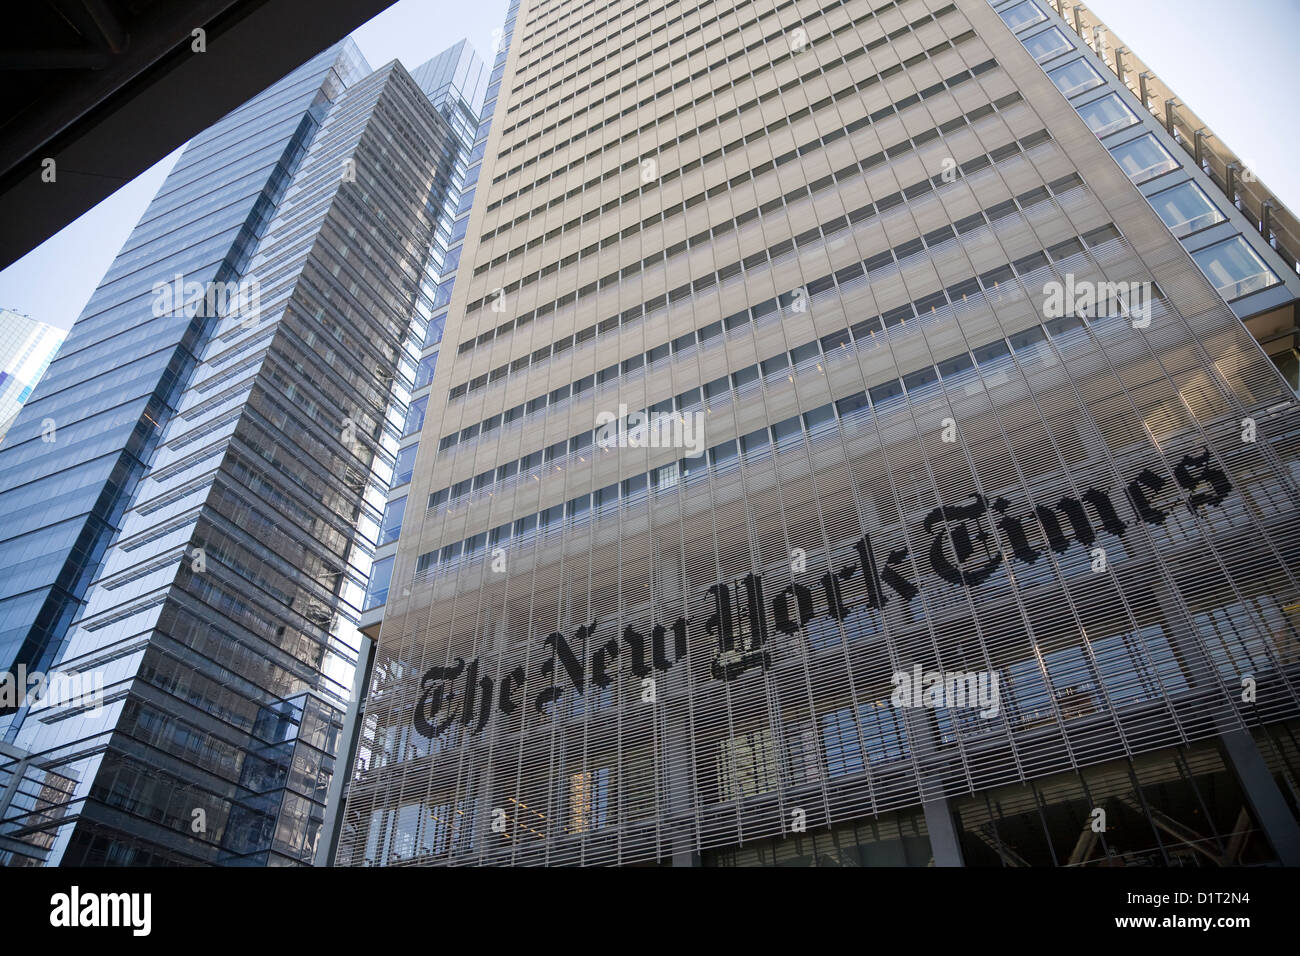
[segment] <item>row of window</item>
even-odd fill
[[[1092,334],[1078,317],[1067,316],[1027,329],[873,387],[708,448],[704,456],[683,459],[566,502],[420,556],[417,572],[462,555],[472,555],[487,545],[495,547],[515,538],[597,509],[612,505],[620,498],[640,497],[650,488],[659,491],[674,487],[681,481],[733,462],[739,456],[760,453],[773,445],[782,450],[806,431],[811,434],[839,420],[849,425],[867,415],[882,415],[910,398],[917,401],[929,387],[969,381],[974,370],[1003,360],[1013,353],[1024,355],[1045,347],[1049,334],[1054,340],[1073,334]],[[882,316],[769,359],[655,405],[651,410],[687,410],[702,402],[758,382],[759,378],[783,372],[793,364],[803,363],[854,342],[870,343],[881,329],[891,327]],[[594,431],[487,472],[430,495],[427,507],[434,508],[468,492],[511,477],[567,453],[591,446]]]
[[[544,304],[458,345],[460,355],[554,312],[558,308],[603,289],[614,287],[623,279],[702,246],[716,238],[815,195],[833,185],[864,176],[879,165],[925,143],[965,125],[967,118],[960,115],[947,123],[845,167],[748,210],[630,264],[551,303]],[[681,205],[667,209],[602,240],[500,290],[501,298],[573,264],[604,247],[617,243],[651,225],[672,218],[736,182],[764,174],[839,137],[834,133],[798,148],[692,198]],[[941,172],[853,210],[848,215],[849,222],[858,223],[935,188],[941,188],[945,181]],[[959,166],[965,172],[974,172],[1047,140],[1050,135],[1042,129],[1000,146],[986,154],[977,154]],[[1019,92],[1000,98],[996,104],[979,107],[969,115],[977,120],[992,113],[997,104],[1004,108],[1021,99]],[[748,269],[761,264],[761,251],[741,260]],[[801,246],[818,240],[816,236],[806,231],[794,240]],[[615,326],[610,319],[591,328],[598,335]],[[731,275],[737,272],[734,263],[719,270]],[[494,381],[501,376],[495,370],[487,375]]]
[[[716,761],[716,799],[729,802],[776,791],[785,786],[856,775],[908,757],[913,751],[913,735],[926,742],[936,732],[943,745],[996,732],[1095,713],[1098,707],[1078,705],[1080,697],[1094,703],[1102,686],[1132,689],[1111,704],[1122,706],[1186,691],[1188,686],[1163,626],[1150,625],[1102,636],[1043,655],[1026,657],[999,667],[1004,717],[981,718],[978,707],[934,707],[934,729],[909,728],[904,709],[892,703],[888,694],[872,701],[870,691],[832,710],[829,702],[804,718],[716,739],[702,751]],[[366,855],[367,862],[472,852],[474,828],[481,829],[475,800],[463,797],[457,804],[405,804],[396,811],[373,810]],[[636,765],[589,749],[576,773],[561,769],[556,778],[563,789],[563,834],[583,833],[627,822],[618,809],[640,785],[653,789],[652,781],[637,778]],[[396,724],[390,725],[377,766],[391,765],[451,749],[465,733],[453,725],[433,740],[418,737]],[[569,717],[614,707],[616,695],[608,688],[570,696]],[[1011,798],[1030,805],[1029,816],[1038,821],[1049,800],[1037,792]],[[1004,806],[997,798],[1001,841],[1020,832],[1007,825],[1018,805]],[[1062,846],[1075,845],[1077,824],[1065,823],[1058,836]],[[1187,802],[1197,820],[1203,820],[1206,803],[1201,799]],[[1168,774],[1157,774],[1150,788],[1167,789]],[[1225,813],[1237,813],[1231,794],[1223,800]],[[927,845],[914,861],[920,866],[931,855]],[[1133,779],[1126,767],[1115,779]],[[984,826],[981,839],[990,842],[989,827]],[[1052,813],[1053,820],[1066,820],[1066,814]]]
[[[877,344],[877,332],[905,323],[906,319],[887,315],[858,322],[849,329],[829,334],[736,371],[635,412],[611,427],[626,427],[628,421],[645,414],[664,415],[674,412],[684,413],[706,402],[712,402],[763,378],[784,373],[789,369],[848,348],[852,344],[869,348]],[[456,483],[429,496],[428,506],[433,507],[505,481],[561,459],[567,454],[578,454],[593,446],[599,429],[592,429],[552,444],[545,448]],[[901,384],[907,381],[915,388],[927,381],[925,372],[918,372],[875,389],[882,396],[891,386],[901,395]],[[960,358],[939,363],[938,368],[952,375],[962,367]],[[978,290],[979,284],[972,279],[962,284]],[[1013,345],[1017,339],[1035,335],[1032,331],[1013,338]],[[1065,245],[1082,249],[1075,239]],[[990,290],[1005,278],[989,282]],[[977,350],[977,358],[986,350]]]
[[[994,290],[1013,275],[1011,266],[1004,266],[949,286],[946,299],[942,294],[929,296],[890,311],[882,316],[856,323],[848,332],[837,332],[797,347],[788,354],[794,365],[817,353],[818,341],[827,354],[848,343],[850,331],[855,342],[881,328],[891,328],[916,315],[922,315],[981,293],[983,289]],[[719,334],[774,311],[765,303],[675,339],[671,346],[674,354],[697,343],[702,344]],[[445,436],[440,444],[440,450],[445,450],[504,424],[508,424],[548,404],[544,401],[534,409],[532,402],[519,405],[482,423]],[[669,356],[669,345],[645,354],[642,361],[633,360],[610,367],[599,379],[602,384],[643,366]],[[764,375],[784,365],[778,356],[733,374],[733,384],[737,387],[756,377],[760,369]],[[539,398],[555,403],[592,388],[594,376],[585,376],[569,388],[563,387]],[[698,388],[671,399],[667,399],[644,411],[663,412],[682,409],[691,398],[698,399]],[[1075,238],[1058,244],[1049,251],[1058,262],[1083,250],[1083,245]],[[1015,266],[1023,276],[1046,263],[1046,257],[1039,253],[1017,260]],[[1119,235],[1110,225],[1089,233],[1085,238],[1093,245]],[[569,440],[571,452],[591,444],[591,433],[582,433]],[[561,442],[546,449],[546,462],[564,453]],[[539,453],[518,460],[524,470],[542,460]],[[473,490],[478,490],[491,476],[490,472],[474,478]],[[718,393],[709,389],[725,384],[725,377],[705,387],[705,398]],[[470,489],[467,479],[453,488],[453,497]],[[498,478],[508,477],[514,471],[507,464],[498,470]],[[784,297],[773,301],[777,308],[789,305],[794,298]]]
[[[732,177],[625,228],[562,259],[559,264],[561,268],[582,260],[647,228],[675,217],[701,202],[752,180],[756,182],[765,173],[866,127],[873,118],[864,118],[814,138],[775,158],[752,169],[745,169]],[[964,127],[1022,100],[1022,95],[1016,90],[989,104],[984,104],[965,114],[961,114],[937,126],[918,132],[833,173],[833,179],[837,181],[871,169],[904,153]],[[587,217],[579,216],[526,243],[520,245],[475,268],[474,275],[478,276],[539,245],[580,226]],[[462,351],[468,351],[468,344],[485,342],[513,326],[508,324],[462,343]],[[651,188],[669,182],[703,164],[698,160],[679,170],[670,171]],[[831,176],[816,183],[808,184],[808,193],[814,193],[831,185]],[[707,233],[690,239],[692,243],[705,241]],[[785,198],[787,204],[800,196],[796,191]],[[726,156],[729,148],[723,147],[721,155]]]
[[[958,36],[940,43],[882,71],[845,87],[812,105],[787,116],[780,117],[765,128],[729,145],[729,149],[737,148],[793,123],[830,105],[839,99],[857,98],[870,87],[901,73],[908,67],[953,48],[975,37],[974,31],[968,30]],[[657,149],[661,151],[675,145],[679,146],[706,132],[746,113],[792,89],[814,80],[865,53],[866,49],[853,51],[823,67],[818,64],[805,73],[705,122],[695,129],[687,130],[670,141],[659,143]],[[557,168],[520,186],[517,190],[489,203],[485,210],[490,213],[502,205],[530,192],[537,187],[574,169],[578,169],[620,145],[660,131],[664,120],[660,117],[651,120],[617,138],[606,141],[587,154]],[[514,225],[579,194],[607,178],[618,175],[630,166],[624,164],[569,190],[534,209],[525,216],[515,218]],[[567,146],[574,140],[606,129],[610,123],[606,121],[540,152],[517,169],[523,169]],[[684,111],[700,105],[719,95],[717,91],[711,91],[677,107],[676,111]],[[943,89],[941,84],[928,89],[924,98],[935,95]],[[892,113],[909,106],[915,99],[908,97],[901,106],[888,111]],[[628,161],[633,165],[639,165],[642,160]],[[686,78],[681,82],[689,82],[691,78]]]
[[[561,29],[550,38],[551,42],[557,41],[560,36],[589,21],[613,7],[619,8],[612,16],[617,17],[625,16],[649,4],[652,0],[640,0],[629,7],[621,0],[608,0],[594,10],[577,19],[577,15],[601,0],[586,0],[584,2],[564,10],[562,16],[524,35],[522,39],[524,43],[562,24]],[[689,12],[696,13],[714,0],[707,1]],[[669,3],[654,12],[662,14],[675,3]],[[537,21],[539,17],[535,16],[525,23],[526,28]],[[535,47],[531,44],[521,52],[527,53]],[[612,17],[606,19],[607,26]]]
[[[561,119],[542,130],[541,134],[551,132],[563,123],[568,123],[598,107],[606,107],[617,98],[659,75],[705,55],[710,47],[722,43],[765,18],[792,4],[794,0],[788,0],[768,12],[756,15],[728,34],[706,42],[696,49],[687,50],[656,69],[639,72],[635,65],[660,55],[671,46],[672,41],[645,52],[632,63],[621,65],[619,69],[599,77],[576,89],[558,101],[548,102],[546,106],[503,130],[507,134],[605,82],[612,76],[630,75],[635,78],[618,91],[597,98],[595,102]],[[778,29],[754,42],[699,69],[666,88],[653,91],[638,103],[624,110],[620,115],[626,115],[653,102],[660,97],[709,73],[722,69],[725,65],[787,37],[789,31],[778,22]],[[794,51],[766,59],[758,68],[742,76],[732,77],[730,88],[777,66],[795,55]],[[890,34],[899,35],[954,11],[956,6],[950,4],[941,10],[925,16]],[[869,12],[832,30],[815,42],[824,41],[849,30],[877,15],[876,11]],[[889,39],[882,37],[863,47],[868,52],[886,44]],[[728,87],[722,85],[701,99],[711,98]],[[524,167],[516,167],[493,181],[497,182]],[[526,140],[505,151],[504,156],[520,147]]]
[[[537,350],[448,390],[452,401],[592,339],[601,334],[610,333],[670,305],[732,279],[747,271],[763,268],[798,249],[826,240],[838,233],[943,185],[942,172],[866,205],[716,270]],[[842,283],[860,275],[865,270],[873,271],[888,267],[925,248],[936,245],[1048,199],[1051,193],[1059,194],[1082,183],[1077,174],[1069,174],[1045,186],[1040,186],[963,218],[953,226],[944,226],[836,271]],[[1046,130],[1039,130],[1018,142],[1014,140],[988,154],[981,154],[959,166],[964,175],[986,168],[1049,138]],[[685,241],[634,264],[600,282],[613,284],[642,270],[646,265],[688,251]],[[827,275],[808,283],[808,291],[831,286],[834,277]],[[724,234],[734,227],[730,221],[710,231],[713,236]],[[534,315],[526,315],[515,321],[515,328],[532,321]],[[575,300],[574,292],[558,300],[561,306]],[[810,187],[802,186],[794,192],[802,199]],[[759,217],[757,209],[743,215],[747,220]],[[793,297],[799,290],[792,290],[785,295]]]
[[[666,33],[669,26],[712,5],[707,2],[676,16],[642,36],[636,35],[636,30],[651,18],[652,14],[648,13],[638,18],[631,24],[615,32],[607,29],[608,23],[592,29],[521,65],[516,74],[516,81],[527,71],[537,70],[547,61],[600,30],[604,35],[574,52],[562,61],[554,63],[514,87],[512,93],[517,94],[558,71],[563,71],[558,80],[521,101],[521,105],[543,96],[572,77],[577,71],[563,69],[604,44],[626,37],[626,41],[585,63],[582,70],[592,70],[601,64],[611,60],[617,61],[621,54],[643,47],[662,31]],[[719,14],[711,18],[701,18],[698,26],[692,28],[692,32],[700,31],[722,20],[725,14]],[[668,39],[656,46],[653,53],[659,53],[669,48],[674,40]],[[785,0],[775,7],[776,12],[794,5],[794,0]],[[639,57],[634,61],[619,64],[624,69],[635,69],[634,64],[644,59]],[[831,0],[842,4],[847,0]],[[667,3],[659,12],[667,11]],[[736,13],[733,6],[727,13]],[[756,17],[745,25],[758,21]]]
[[[953,804],[966,866],[1196,865],[1199,854],[1229,852],[1235,836],[1259,831],[1255,817],[1242,815],[1244,796],[1213,741],[1129,759],[1123,758],[1031,781],[978,792]],[[696,798],[708,806],[870,772],[880,781],[883,766],[933,748],[933,729],[909,723],[885,691],[856,692],[839,700],[820,700],[806,715],[773,717],[751,730],[737,730],[699,744]],[[1134,687],[1139,691],[1111,704],[1122,706],[1189,690],[1166,627],[1159,624],[1108,631],[1040,658],[1033,655],[999,667],[1005,697],[1002,718],[980,719],[977,708],[935,707],[932,715],[942,742],[1043,723],[1043,718],[1068,720],[1102,710],[1103,688]],[[656,804],[655,755],[651,750],[590,745],[580,750],[557,749],[546,790],[535,789],[539,803],[552,802],[551,817],[533,819],[528,829],[573,861],[600,862],[598,843],[581,852],[573,836],[637,823],[636,806]],[[754,841],[704,854],[708,866],[927,866],[936,856],[916,807],[791,835]],[[479,852],[490,804],[517,804],[468,789],[454,794],[435,784],[433,793],[395,807],[372,809],[364,853],[367,866],[429,856],[505,862],[512,852],[510,842]],[[459,746],[466,734],[454,724],[432,741],[392,723],[371,769],[415,760]],[[1114,820],[1093,849],[1079,842],[1079,821],[1104,805]],[[591,690],[573,696],[572,716],[613,706],[613,694]],[[1257,865],[1276,861],[1268,846],[1236,857],[1237,862]],[[1175,825],[1197,836],[1197,845],[1167,839]],[[393,790],[385,804],[412,798]],[[602,851],[613,857],[613,840]]]
[[[1105,79],[1085,54],[1057,67],[1043,66],[1048,76],[1100,141],[1140,123],[1138,116],[1113,89],[1085,102],[1076,98],[1105,85]],[[1275,285],[1281,281],[1241,235],[1237,235],[1189,254],[1222,296],[1229,301]],[[1187,180],[1145,197],[1162,220],[1179,240],[1223,221],[1227,218],[1194,181]],[[1131,138],[1106,146],[1112,157],[1133,183],[1139,186],[1180,168],[1181,164],[1162,144],[1155,133],[1138,131]],[[1020,40],[1040,64],[1078,49],[1074,41],[1053,25]],[[1023,0],[998,14],[1014,32],[1020,32],[1049,20],[1033,0]]]
[[[570,70],[553,83],[518,102],[511,112],[549,93],[582,72],[589,72],[591,68],[616,56],[625,49],[643,47],[672,26],[698,16],[702,10],[715,4],[718,0],[708,0],[673,14],[668,13],[672,8],[683,6],[682,0],[671,0],[629,22],[616,26],[614,21],[633,16],[637,10],[650,4],[650,0],[641,0],[629,6],[619,2],[608,3],[574,22],[571,17],[597,0],[589,0],[566,15],[565,26],[549,39],[553,49],[530,60],[526,59],[533,50],[541,48],[541,44],[531,45],[521,51],[523,61],[517,75],[537,68],[547,59],[601,30],[605,35],[567,59],[567,63],[613,39],[630,37],[630,42],[591,61],[586,70]],[[612,7],[618,8],[600,23],[561,43],[560,37]],[[565,65],[561,63],[550,67],[515,87],[512,92],[517,93],[538,82]],[[620,71],[636,72],[636,65],[647,57],[641,56],[602,76],[601,81]],[[664,18],[660,25],[641,35],[636,35],[636,31],[651,19],[654,14]],[[721,20],[719,15],[707,19],[701,18],[698,26],[682,28],[694,33]],[[652,53],[660,53],[674,41],[656,45]],[[524,42],[555,24],[550,24],[524,37]],[[781,8],[794,5],[795,0],[785,0]]]

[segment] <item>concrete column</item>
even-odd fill
[[[1231,764],[1242,786],[1247,802],[1282,864],[1286,866],[1300,866],[1300,827],[1291,812],[1281,791],[1269,770],[1251,734],[1244,730],[1234,729],[1221,733],[1220,739]]]
[[[940,867],[963,867],[964,863],[957,831],[951,808],[947,799],[939,798],[922,804],[935,864]]]

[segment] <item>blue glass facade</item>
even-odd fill
[[[54,657],[162,429],[167,424],[212,323],[204,308],[154,314],[155,286],[180,276],[203,285],[238,280],[329,99],[337,93],[351,64],[335,50],[320,55],[195,139],[187,148],[84,309],[59,354],[11,428],[0,456],[0,645],[0,670],[46,670]]]
[[[105,288],[131,286],[133,306],[116,312],[120,339],[101,349],[81,322],[72,333],[82,379],[122,396],[121,373],[150,385],[149,428],[124,452],[119,432],[99,433],[105,459],[130,471],[131,484],[118,481],[94,551],[80,556],[81,588],[65,588],[66,617],[24,661],[97,678],[104,688],[94,707],[37,703],[11,718],[10,738],[22,757],[0,761],[0,777],[19,778],[11,802],[0,808],[1,861],[11,865],[128,864],[296,865],[313,857],[362,639],[356,626],[375,549],[401,511],[384,516],[387,492],[441,277],[449,210],[458,203],[464,151],[457,132],[473,123],[445,93],[437,102],[396,62],[373,73],[347,40],[286,78],[192,143],[87,309],[110,302]],[[156,344],[177,315],[154,317],[149,291],[180,273],[186,281],[230,283],[227,306],[191,315],[184,347],[169,351],[166,401],[154,395],[163,386],[134,372],[142,342]],[[63,428],[48,454],[50,473],[87,459],[84,443],[63,451]],[[461,55],[439,58],[457,76],[469,76],[475,62]],[[193,256],[212,259],[206,272],[174,249],[193,233]],[[60,476],[33,484],[30,493],[46,500]],[[84,391],[66,400],[80,411],[92,403]],[[25,549],[51,534],[18,538]]]
[[[4,441],[6,432],[53,359],[64,338],[64,332],[55,327],[7,309],[0,309],[0,444]]]
[[[377,621],[379,612],[385,601],[393,562],[392,557],[405,512],[405,498],[419,449],[419,434],[424,421],[462,251],[469,214],[464,197],[470,195],[481,168],[482,151],[473,152],[479,129],[479,114],[488,115],[495,106],[495,92],[484,108],[489,78],[487,67],[476,57],[464,39],[413,71],[412,76],[447,122],[453,136],[454,150],[446,155],[438,180],[445,186],[434,202],[437,218],[424,269],[416,311],[416,323],[423,331],[422,337],[411,343],[411,355],[417,357],[412,391],[396,397],[399,413],[405,416],[390,487],[390,498],[364,605],[363,625]]]

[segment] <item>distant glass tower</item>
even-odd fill
[[[451,234],[465,237],[441,361],[422,415],[421,454],[408,485],[402,532],[362,623],[377,639],[336,859],[344,865],[1300,865],[1300,441],[1300,403],[1284,378],[1300,295],[1295,220],[1082,6],[1034,0],[876,0],[603,4],[583,18],[559,0],[512,2],[474,151],[478,195]]]
[[[363,638],[356,628],[412,390],[432,369],[442,325],[437,313],[451,219],[458,205],[486,70],[458,43],[419,82],[397,61],[372,72],[350,39],[323,53],[222,120],[188,146],[76,326],[0,457],[0,471],[28,469],[0,498],[0,524],[24,523],[0,555],[18,569],[5,578],[7,661],[53,673],[95,676],[103,692],[75,703],[28,700],[12,712],[0,759],[0,860],[13,865],[146,864],[292,865],[312,862]],[[48,415],[59,424],[57,441],[41,445],[38,423]]]
[[[64,331],[8,309],[2,309],[0,313],[0,443],[22,407],[45,372],[66,335]]]

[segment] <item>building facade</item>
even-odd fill
[[[0,309],[0,444],[4,441],[5,434],[53,359],[64,338],[64,332],[57,328],[8,309]]]
[[[64,346],[11,429],[0,459],[0,669],[46,670],[54,658],[157,441],[160,428],[169,420],[208,333],[206,309],[190,315],[154,314],[159,288],[170,287],[177,275],[201,288],[239,280],[319,116],[319,102],[337,94],[341,72],[329,57],[318,57],[293,75],[294,82],[261,95],[190,143],[70,330]],[[12,736],[11,720],[0,716],[6,739]]]
[[[71,700],[34,696],[12,709],[0,780],[0,853],[9,865],[302,865],[314,859],[363,638],[357,628],[404,422],[424,353],[442,338],[434,316],[452,216],[459,204],[470,135],[481,102],[484,68],[461,43],[411,75],[398,61],[372,71],[350,39],[317,56],[190,144],[69,337],[67,376],[47,379],[46,401],[88,417],[86,396],[65,397],[71,378],[104,382],[124,397],[126,360],[183,326],[189,355],[168,382],[146,385],[169,395],[134,455],[137,481],[114,489],[119,498],[100,553],[81,556],[88,585],[69,594],[71,626],[51,630],[42,653],[15,658],[30,670],[93,678],[93,692]],[[58,455],[88,455],[60,437],[47,452],[32,444],[30,462],[55,473]],[[99,311],[117,282],[125,303],[104,326]],[[95,439],[108,457],[127,455],[110,432]],[[49,480],[34,475],[27,496],[54,498]],[[17,608],[5,610],[7,629],[26,626]]]
[[[775,3],[524,0],[511,5],[471,164],[443,356],[430,384],[396,547],[362,624],[377,640],[336,858],[341,865],[494,864],[1167,865],[1300,864],[1297,582],[1300,405],[1265,348],[1293,334],[1299,285],[1285,208],[1254,204],[1168,113],[1075,8],[1069,23],[1045,0],[787,0]]]

